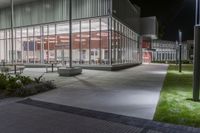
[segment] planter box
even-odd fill
[[[60,76],[69,77],[78,75],[82,73],[82,68],[77,67],[71,68],[66,67],[62,67],[58,69],[58,72]]]

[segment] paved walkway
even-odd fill
[[[0,129],[0,133],[199,133],[200,129],[182,126],[178,126],[156,122],[148,120],[140,119],[132,117],[128,117],[114,114],[96,111],[89,110],[67,106],[64,106],[56,104],[49,103],[28,99],[16,103],[12,103],[5,105],[0,106],[0,122],[1,120]]]
[[[136,67],[116,72],[109,72],[88,70],[84,70],[82,75],[75,77],[67,78],[63,77],[59,77],[56,73],[45,74],[45,77],[50,80],[55,80],[56,83],[59,89],[31,97],[32,99],[64,105],[76,107],[93,110],[112,113],[121,115],[148,119],[152,120],[156,107],[159,97],[165,75],[166,75],[167,65],[161,65],[152,64],[148,65],[143,65]],[[24,74],[35,76],[41,74],[42,70],[27,69]]]

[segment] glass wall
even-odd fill
[[[121,23],[117,20],[116,19],[112,19],[112,24],[113,28],[112,33],[112,47],[111,45],[112,51],[112,64],[122,64],[126,63],[135,64],[141,63],[140,60],[140,50],[139,39],[139,35],[129,28]]]
[[[74,65],[99,65],[132,64],[136,64],[141,63],[140,53],[141,49],[139,43],[139,35],[116,19],[107,17],[98,17],[96,18],[85,19],[77,20],[73,20],[72,25],[72,57]],[[69,65],[69,25],[68,20],[64,22],[52,23],[48,24],[31,26],[27,27],[19,27],[14,29],[14,47],[13,51],[14,57],[14,62],[17,63],[44,64],[51,63],[55,63],[63,65]],[[1,62],[11,63],[12,56],[11,37],[11,33],[9,29],[0,30],[0,58]]]

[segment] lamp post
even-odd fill
[[[199,101],[199,91],[200,85],[199,87],[200,83],[200,51],[199,53],[200,49],[200,24],[199,26],[200,19],[200,15],[199,17],[200,13],[200,4],[199,0],[196,0],[196,17],[194,31],[194,61],[193,78],[193,100],[195,101]]]
[[[176,67],[178,64],[178,41],[176,41]]]
[[[179,31],[179,71],[181,74],[182,70],[182,33],[180,29]]]

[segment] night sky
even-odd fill
[[[159,35],[161,39],[174,41],[178,39],[178,29],[180,29],[183,33],[183,40],[192,40],[193,38],[193,34],[195,15],[195,0],[130,0],[134,3],[141,7],[142,15],[143,17],[148,16],[156,16],[158,20],[159,24]]]

